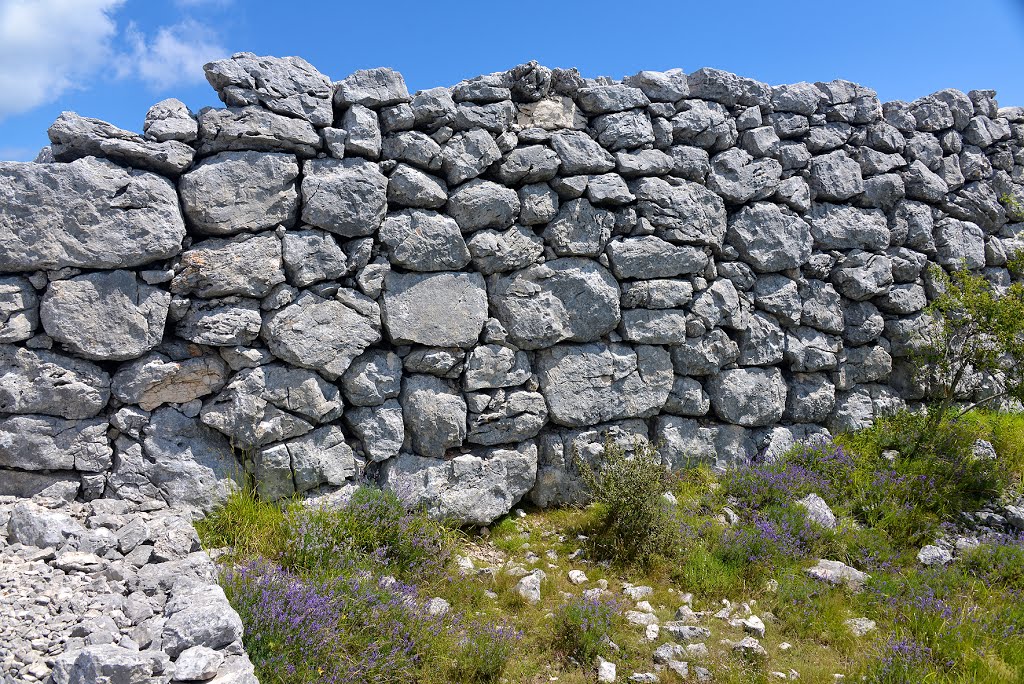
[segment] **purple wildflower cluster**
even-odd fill
[[[871,675],[867,680],[873,684],[905,684],[912,681],[919,681],[913,678],[922,671],[930,671],[932,666],[932,649],[928,647],[911,637],[891,637],[882,646],[880,656]]]
[[[614,625],[616,618],[622,607],[614,598],[601,596],[580,596],[571,598],[556,613],[557,634],[562,648],[566,654],[581,663],[590,663],[601,652]]]
[[[833,498],[849,480],[849,475],[855,467],[853,456],[839,445],[830,442],[798,446],[782,458],[770,462],[764,461],[729,471],[724,484],[729,494],[738,500],[740,507],[754,510],[773,504],[792,502],[810,493],[816,493],[827,500]]]

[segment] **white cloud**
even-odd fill
[[[203,65],[210,61],[227,56],[228,52],[221,44],[215,31],[191,19],[176,24],[160,28],[153,37],[148,38],[133,24],[129,24],[125,32],[130,52],[119,59],[118,73],[120,77],[137,77],[154,90],[164,90],[176,85],[205,81]]]
[[[0,118],[25,111],[54,100],[69,89],[81,87],[83,80],[100,68],[111,53],[111,43],[117,31],[112,15],[125,0],[0,0],[0,94]]]

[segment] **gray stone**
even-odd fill
[[[651,101],[674,102],[683,98],[689,94],[689,88],[687,76],[681,69],[671,69],[663,72],[653,71],[641,71],[634,75],[624,78],[623,83],[640,89]]]
[[[381,155],[382,139],[377,113],[359,104],[352,104],[342,117],[341,125],[347,133],[345,144],[345,152],[349,155],[354,154],[372,159],[376,159]]]
[[[837,525],[836,517],[829,506],[820,496],[815,493],[811,493],[796,502],[800,506],[805,509],[807,519],[812,522],[826,529],[835,529]]]
[[[193,300],[187,311],[176,324],[175,331],[178,336],[193,343],[217,346],[227,346],[246,345],[258,338],[262,325],[259,300],[232,297],[219,300],[203,301]]]
[[[702,416],[707,414],[710,409],[710,398],[699,381],[691,377],[676,376],[669,396],[663,408],[664,412],[672,415],[683,416]]]
[[[505,156],[492,170],[495,179],[502,184],[508,186],[517,186],[532,183],[547,181],[555,177],[558,171],[560,163],[560,157],[551,149],[542,145],[531,145],[517,148]]]
[[[764,366],[778,364],[784,359],[785,334],[774,317],[756,310],[749,318],[748,326],[738,331],[737,335],[739,348],[739,356],[736,363],[745,366]]]
[[[332,97],[333,85],[329,79],[300,57],[271,57],[242,52],[233,54],[230,58],[213,61],[204,66],[205,77],[228,107],[260,105],[278,114],[306,120],[318,127],[330,125],[333,119]]]
[[[936,223],[934,231],[937,260],[940,264],[950,269],[965,268],[972,270],[982,268],[985,264],[985,249],[984,234],[980,227],[973,223],[952,218],[944,218]]]
[[[225,647],[242,639],[243,625],[237,613],[233,610],[219,587],[214,587],[194,589],[187,595],[176,594],[173,601],[180,601],[175,612],[171,613],[171,602],[165,609],[166,620],[161,635],[161,642],[164,651],[174,659],[188,648],[195,646],[205,646],[215,650]]]
[[[386,160],[394,160],[403,161],[411,165],[433,172],[440,171],[442,167],[442,151],[440,145],[424,133],[417,131],[405,131],[385,137],[382,142],[382,158]]]
[[[806,327],[800,327],[787,330],[785,357],[792,370],[798,372],[813,372],[837,368],[840,351],[843,347],[840,337],[831,336],[814,329]]]
[[[597,140],[602,146],[611,151],[643,147],[654,142],[654,134],[650,118],[644,110],[630,110],[626,111],[599,115],[591,120],[592,125],[597,134]]]
[[[866,346],[847,348],[838,371],[834,377],[837,387],[842,390],[853,389],[857,384],[881,381],[887,381],[892,370],[892,358],[888,351],[882,346],[864,345]]]
[[[622,311],[622,319],[619,330],[624,340],[642,344],[655,344],[670,345],[679,344],[686,341],[686,327],[687,315],[684,310],[666,309],[652,310],[635,308]]]
[[[782,168],[778,161],[768,158],[754,160],[748,153],[740,149],[733,148],[715,155],[711,160],[711,170],[706,186],[730,203],[740,204],[755,200],[764,199],[772,195],[778,187],[781,178]]]
[[[871,576],[839,561],[819,559],[816,565],[805,570],[806,574],[815,579],[834,585],[843,584],[853,591],[860,591]]]
[[[234,295],[253,297],[263,297],[278,283],[284,282],[285,278],[282,261],[282,241],[271,233],[256,236],[227,240],[215,239],[198,242],[193,248],[183,252],[170,285],[171,292],[178,294],[194,294],[206,298]]]
[[[800,296],[803,301],[800,319],[800,324],[831,333],[840,334],[844,331],[844,320],[841,306],[842,300],[839,294],[831,284],[818,280],[807,280],[800,283],[799,292]]]
[[[385,461],[399,454],[405,440],[403,409],[397,400],[390,399],[379,406],[353,408],[346,411],[344,417],[346,423],[362,444],[363,452],[368,459],[375,462]]]
[[[487,317],[487,297],[482,276],[475,273],[455,273],[409,274],[389,273],[385,280],[382,314],[384,325],[392,344],[408,344],[412,343],[443,347],[452,346],[466,348],[475,346]]]
[[[595,208],[587,199],[572,199],[562,204],[557,216],[545,229],[543,234],[545,240],[559,256],[586,256],[595,257],[601,253],[610,237],[615,225],[615,215],[606,209]]]
[[[191,165],[196,152],[188,145],[179,141],[154,142],[134,133],[116,127],[98,119],[82,117],[73,112],[63,112],[51,126],[48,132],[54,159],[59,162],[68,162],[87,157],[105,158],[136,168],[175,177]]]
[[[12,276],[0,278],[0,344],[23,341],[32,337],[39,324],[38,307],[39,299],[32,285],[26,278]]]
[[[833,204],[823,203],[814,205],[808,217],[816,248],[824,250],[835,249],[863,249],[880,251],[889,246],[890,234],[885,214],[876,209],[865,209]]]
[[[730,221],[726,236],[727,242],[738,250],[741,258],[759,272],[776,272],[799,267],[811,257],[811,231],[807,223],[798,217],[782,213],[776,205],[764,201],[743,207]]]
[[[438,209],[444,205],[448,198],[448,190],[446,184],[440,179],[425,173],[404,163],[400,163],[391,174],[388,181],[387,196],[388,202],[399,206]]]
[[[612,420],[635,417],[648,417],[657,413],[666,401],[673,384],[673,374],[669,353],[660,347],[648,346],[629,347],[621,344],[596,344],[560,345],[538,352],[535,359],[541,390],[547,402],[551,419],[557,424],[571,427],[593,425]]]
[[[109,682],[109,684],[145,684],[151,681],[154,673],[154,658],[137,650],[133,650],[112,644],[94,644],[75,650],[64,651],[54,662],[52,676],[53,684],[85,684],[89,682]]]
[[[0,241],[5,247],[0,253],[0,271],[13,272],[70,267],[107,269],[133,267],[173,257],[180,249],[185,230],[173,184],[154,174],[122,168],[108,161],[86,158],[66,164],[0,163]]]
[[[40,315],[43,326],[49,336],[76,355],[96,360],[125,360],[138,357],[158,344],[162,338],[171,296],[165,292],[139,282],[130,270],[92,273],[61,281],[51,283],[41,302]]]
[[[534,264],[543,253],[544,247],[543,240],[530,229],[515,225],[505,231],[483,230],[475,232],[467,243],[472,259],[474,269],[486,275],[522,269]]]
[[[104,409],[110,396],[110,376],[94,363],[42,350],[37,351],[5,345],[0,347],[0,413],[29,414],[36,413],[71,419],[91,418]]]
[[[641,278],[645,279],[660,278],[669,278],[680,275],[702,272],[708,263],[708,257],[702,250],[688,246],[678,246],[654,236],[644,236],[612,242],[607,247],[612,270],[619,279]]]
[[[531,372],[528,354],[495,344],[474,347],[467,356],[463,378],[463,386],[466,391],[475,391],[483,389],[494,389],[517,386],[524,383],[530,378]]]
[[[577,92],[576,99],[581,109],[588,115],[594,115],[625,111],[631,109],[645,107],[651,103],[647,96],[638,88],[627,85],[598,85],[582,88]]]
[[[685,306],[692,300],[693,286],[689,282],[675,279],[668,280],[646,280],[622,283],[621,307],[625,309],[634,308],[659,309],[677,308]]]
[[[633,191],[637,198],[637,208],[640,215],[648,220],[655,229],[657,235],[669,241],[703,245],[721,245],[725,235],[727,226],[725,207],[721,199],[702,185],[686,181],[671,182],[658,178],[645,178],[636,182]]]
[[[326,280],[337,280],[347,273],[348,266],[347,257],[332,235],[320,230],[287,231],[281,239],[282,258],[289,283],[297,287],[303,287]]]
[[[703,183],[710,170],[710,163],[708,153],[700,148],[681,145],[670,147],[669,153],[673,163],[672,175],[678,176],[686,180]]]
[[[811,83],[802,82],[800,83],[775,86],[771,88],[771,101],[773,109],[777,112],[792,112],[809,116],[815,114],[819,105],[823,99],[821,91]]]
[[[835,405],[836,388],[825,373],[794,373],[791,378],[787,396],[787,405],[784,417],[789,421],[797,423],[820,423],[826,421]]]
[[[339,292],[337,299],[324,299],[310,292],[303,292],[294,303],[265,316],[261,336],[274,355],[291,364],[316,370],[332,381],[344,373],[354,359],[368,347],[381,340],[381,312],[376,302],[350,290]]]
[[[707,384],[707,388],[715,414],[723,421],[747,427],[765,426],[780,421],[785,407],[787,388],[780,371],[776,368],[767,369],[759,368],[742,368],[723,371],[712,377]]]
[[[861,167],[848,155],[842,151],[835,151],[825,155],[814,157],[810,162],[809,184],[815,194],[816,199],[826,201],[844,201],[864,191],[864,183],[861,173]]]
[[[672,118],[673,141],[703,148],[712,152],[717,152],[727,149],[736,143],[738,138],[736,122],[726,107],[716,102],[706,102],[702,100],[686,100],[680,103],[681,111]]]
[[[787,326],[794,326],[800,324],[802,317],[802,305],[797,284],[792,280],[781,275],[760,276],[755,283],[754,296],[757,307],[776,316]]]
[[[412,98],[411,107],[415,124],[426,127],[432,130],[437,127],[444,125],[450,122],[454,116],[456,109],[452,95],[448,88],[438,87],[416,92]]]
[[[391,264],[415,271],[432,271],[457,270],[467,265],[471,257],[457,222],[451,217],[431,211],[418,209],[407,209],[400,212],[388,215],[379,231],[379,240],[388,248]]]
[[[463,232],[470,232],[483,228],[492,228],[503,229],[511,226],[520,212],[520,201],[515,191],[492,182],[478,179],[474,179],[460,186],[450,194],[446,211],[456,221]]]
[[[632,202],[635,198],[629,191],[627,184],[619,174],[609,173],[590,177],[586,192],[587,199],[595,205],[608,206],[618,206]]]
[[[454,135],[440,154],[439,168],[443,170],[449,184],[455,185],[477,177],[492,164],[501,159],[501,152],[493,137],[484,130],[475,129]]]
[[[244,231],[256,231],[269,229],[279,225],[290,227],[294,224],[298,211],[298,196],[296,181],[299,175],[299,168],[296,158],[292,154],[250,152],[225,152],[202,160],[179,180],[179,190],[185,214],[191,226],[199,233],[210,235],[228,235]]]
[[[338,106],[346,106],[356,104],[374,108],[408,102],[411,100],[404,79],[400,73],[389,68],[381,67],[364,70],[358,70],[335,84],[334,103]]]
[[[725,328],[740,330],[746,328],[749,311],[749,307],[744,305],[746,301],[741,302],[738,291],[729,279],[716,279],[712,285],[695,297],[690,309],[693,316],[692,322],[702,324],[706,330],[720,325]]]
[[[520,390],[510,391],[498,389],[488,398],[485,406],[475,407],[468,417],[467,442],[489,446],[520,443],[536,436],[547,422],[548,411],[543,397],[540,393]]]
[[[194,115],[183,102],[174,98],[168,98],[151,106],[146,115],[143,128],[144,134],[147,139],[162,142],[173,140],[188,143],[194,142],[198,135],[198,124]]]
[[[833,272],[833,281],[840,294],[855,301],[861,301],[887,293],[893,282],[891,263],[887,257],[858,250],[854,250],[846,257],[839,262]]]
[[[671,348],[671,358],[676,373],[685,376],[699,376],[716,374],[721,368],[737,359],[739,352],[738,345],[728,337],[726,333],[718,328],[711,331],[702,337],[689,339],[683,344]]]
[[[398,397],[401,386],[402,362],[397,355],[389,351],[373,349],[366,352],[354,360],[342,377],[342,387],[347,401],[354,406],[378,406],[390,399]]]
[[[618,326],[620,316],[618,284],[607,270],[591,260],[567,257],[496,278],[490,285],[490,296],[494,315],[504,326],[513,342],[523,349],[538,349],[564,341],[587,342],[597,340]]]
[[[321,143],[320,136],[311,124],[304,120],[279,115],[257,106],[220,109],[208,108],[200,111],[198,118],[199,125],[198,154],[204,156],[229,151],[289,152],[305,158],[314,157]]]
[[[558,214],[559,206],[558,194],[545,183],[536,183],[538,184],[526,185],[519,189],[519,195],[521,206],[519,221],[524,225],[532,226],[549,222]]]
[[[688,83],[691,97],[714,101],[730,106],[741,105],[764,105],[769,103],[773,94],[772,87],[760,82],[716,69],[702,68],[688,75]]]
[[[266,448],[256,453],[254,459],[257,490],[262,498],[271,501],[289,497],[295,493],[301,493],[324,484],[336,486],[355,476],[357,469],[352,449],[346,444],[344,433],[336,426],[324,426],[292,440]]]
[[[388,179],[378,169],[377,165],[360,159],[318,159],[305,162],[303,167],[304,175],[301,188],[302,202],[302,220],[312,225],[345,237],[357,237],[371,235],[379,228],[385,216],[387,205],[386,194]]]
[[[177,680],[190,681],[204,681],[215,678],[224,659],[224,653],[216,651],[205,646],[195,646],[187,649],[180,654],[175,662],[174,669],[174,675]]]
[[[458,456],[451,460],[442,461],[403,454],[384,463],[381,475],[383,486],[396,492],[407,506],[425,506],[432,515],[459,524],[485,525],[505,514],[533,487],[537,474],[537,447],[530,442],[514,449],[500,448],[488,449]]]
[[[208,354],[182,360],[173,360],[164,354],[152,353],[142,358],[120,367],[114,376],[111,389],[115,397],[126,404],[136,404],[146,411],[150,411],[165,403],[183,404],[218,391],[227,383],[228,369],[227,364],[217,356]]]
[[[461,394],[454,390],[450,384],[444,380],[430,375],[411,375],[403,379],[400,401],[402,406],[405,425],[414,453],[430,458],[443,459],[449,449],[461,446],[467,435],[467,405]]]

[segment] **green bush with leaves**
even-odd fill
[[[605,443],[603,461],[597,469],[578,458],[581,478],[594,504],[595,525],[589,542],[596,556],[610,560],[624,566],[635,565],[649,568],[657,558],[674,554],[678,538],[678,530],[672,507],[663,499],[663,494],[670,489],[670,474],[662,464],[656,448],[644,442],[638,442],[631,454],[609,438]]]
[[[1007,216],[1011,222],[1024,222],[1024,203],[1014,195],[1009,193],[1005,193],[999,197],[999,202],[1005,206]]]

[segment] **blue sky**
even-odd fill
[[[202,75],[203,62],[239,51],[304,57],[335,81],[358,68],[390,65],[403,73],[411,90],[442,85],[535,59],[548,66],[577,66],[585,76],[622,76],[646,69],[718,67],[774,84],[846,78],[876,89],[883,100],[916,98],[945,87],[997,89],[1002,105],[1024,105],[1024,0],[863,0],[843,3],[835,0],[627,1],[464,2],[346,1],[323,2],[244,0],[0,0],[0,159],[30,160],[47,141],[46,129],[62,110],[72,110],[139,131],[148,106],[164,97],[178,97],[195,110],[220,103]]]

